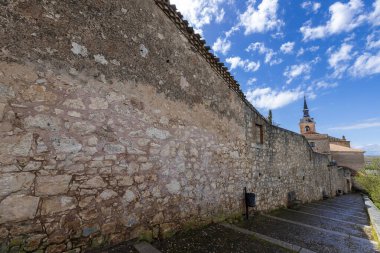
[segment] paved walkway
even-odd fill
[[[154,250],[148,245],[137,246],[137,252],[144,253],[155,253],[159,252],[168,253],[211,253],[215,253],[284,252],[295,252],[308,253],[317,252],[368,253],[377,252],[377,243],[373,241],[372,233],[362,196],[358,194],[350,194],[327,200],[302,205],[299,210],[283,209],[277,210],[268,214],[256,216],[247,221],[236,224],[216,224],[200,229],[179,233],[168,240],[153,242]],[[101,252],[129,252],[120,247]]]

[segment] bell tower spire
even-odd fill
[[[306,96],[304,96],[304,105],[303,112],[304,118],[310,117],[309,112],[309,111],[306,100]]]
[[[301,134],[305,134],[316,133],[315,123],[314,119],[310,117],[309,111],[306,99],[306,96],[304,96],[303,116],[303,118],[301,118],[299,125]]]

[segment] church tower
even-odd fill
[[[310,117],[309,112],[308,105],[307,107],[306,97],[304,97],[304,102],[303,117],[300,121],[299,125],[301,134],[305,134],[316,133],[315,124],[315,123],[314,119]]]

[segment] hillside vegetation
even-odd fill
[[[356,178],[356,180],[367,192],[378,208],[380,208],[380,158],[373,158],[370,163],[366,165],[365,169],[361,172],[359,174]]]

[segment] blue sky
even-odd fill
[[[249,101],[264,115],[268,115],[268,110],[272,108],[274,121],[282,127],[298,132],[298,123],[302,114],[303,96],[307,97],[311,115],[317,121],[317,131],[338,137],[344,135],[352,142],[352,146],[367,150],[367,154],[380,154],[380,0],[303,1],[290,0],[170,0],[198,32],[202,35],[218,57],[226,64],[241,86]]]

